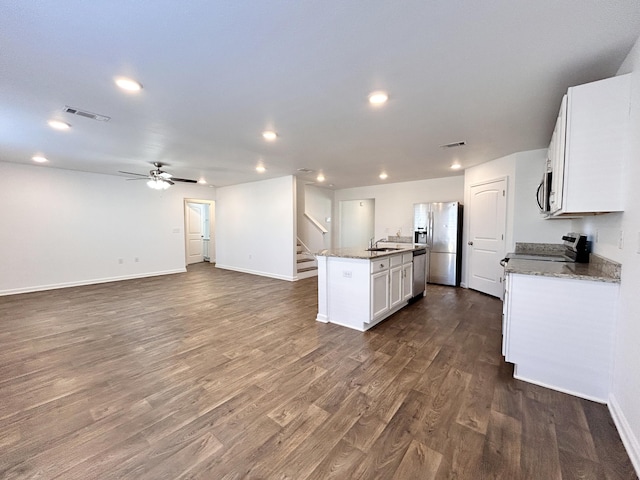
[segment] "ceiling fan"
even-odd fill
[[[155,169],[150,170],[148,175],[140,174],[131,172],[119,171],[121,173],[142,178],[130,178],[126,180],[142,180],[147,179],[147,185],[151,188],[159,190],[163,190],[168,188],[176,182],[197,183],[196,180],[187,179],[175,177],[171,174],[162,170],[163,164],[159,162],[153,162]]]

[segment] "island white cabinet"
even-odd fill
[[[366,259],[330,256],[318,256],[318,321],[334,323],[363,331],[373,326],[405,306],[412,295],[413,275],[413,254],[406,251],[371,259]]]
[[[506,279],[506,292],[504,301],[503,336],[503,353],[507,362],[515,363],[514,376],[519,379],[599,402],[607,402],[610,387],[613,350],[613,339],[619,284],[606,282],[509,273]]]
[[[624,209],[621,184],[629,134],[631,75],[627,74],[570,88],[563,99],[549,149],[549,159],[552,169],[551,189],[549,202],[552,216],[577,216],[584,214],[620,211]]]

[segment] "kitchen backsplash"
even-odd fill
[[[409,236],[388,236],[386,241],[388,242],[401,243],[413,243],[414,241],[413,237]]]

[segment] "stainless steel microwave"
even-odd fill
[[[552,184],[552,171],[548,171],[543,174],[542,180],[537,188],[536,195],[538,206],[541,213],[550,213],[551,209],[550,201],[550,197]]]

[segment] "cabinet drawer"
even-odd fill
[[[403,253],[402,258],[402,262],[403,264],[410,263],[413,261],[413,253],[409,252],[411,253]]]
[[[390,267],[393,267],[391,268],[398,266],[402,264],[402,260],[403,256],[401,255],[395,255],[391,257],[390,258]]]
[[[371,262],[371,273],[376,273],[384,270],[389,269],[389,258],[387,257],[388,258],[384,258],[373,260]]]

